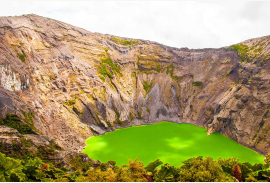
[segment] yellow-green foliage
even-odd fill
[[[130,111],[129,116],[130,121],[133,121],[134,119],[133,113],[131,112]]]
[[[32,130],[29,126],[30,123],[29,121],[29,124],[22,124],[21,120],[20,119],[17,115],[11,114],[8,113],[5,118],[0,118],[1,120],[0,125],[5,125],[11,128],[17,129],[19,133],[24,134],[30,134]]]
[[[175,80],[176,80],[180,79],[178,77],[173,75],[174,73],[174,65],[173,64],[169,64],[171,65],[167,66],[167,69],[166,74],[170,73],[171,78]]]
[[[150,89],[151,90],[153,83],[153,82],[148,83],[147,81],[143,81],[143,85],[144,89],[146,92],[146,94],[149,93]]]
[[[116,109],[115,111],[115,115],[116,115],[115,119],[114,124],[120,124],[118,125],[123,126],[125,123],[121,121],[120,121],[119,117],[120,119],[120,115],[118,111]]]
[[[133,45],[138,44],[138,41],[136,40],[130,40],[130,41],[123,39],[117,38],[112,36],[112,39],[115,43],[125,45]]]
[[[242,62],[244,62],[246,58],[246,55],[248,51],[249,47],[246,45],[240,44],[236,44],[229,47],[229,48],[237,51],[239,55]]]
[[[182,166],[176,167],[163,162],[158,159],[150,163],[146,166],[136,158],[134,161],[129,159],[129,163],[120,167],[117,166],[115,161],[109,161],[106,163],[101,163],[101,165],[97,167],[93,167],[92,162],[84,162],[80,156],[70,157],[70,168],[68,169],[63,167],[59,168],[55,168],[53,163],[46,163],[38,158],[34,158],[16,159],[8,157],[0,152],[0,181],[11,181],[48,182],[59,182],[63,181],[68,182],[135,182],[144,182],[196,182],[233,182],[237,181],[233,176],[233,167],[238,166],[241,173],[242,181],[270,181],[269,174],[270,176],[269,164],[256,163],[253,165],[247,162],[241,163],[235,158],[222,159],[214,160],[210,157],[203,158],[202,156],[190,158],[184,161]],[[77,171],[70,171],[75,169]]]
[[[202,84],[202,82],[193,82],[193,85],[196,86],[201,86]]]
[[[101,75],[99,76],[102,81],[105,81],[105,77],[108,76],[110,78],[112,78],[112,75],[115,74],[120,74],[120,66],[116,63],[115,63],[109,58],[101,58],[100,67],[98,69],[98,73]],[[109,68],[111,69],[108,69]]]
[[[161,72],[161,68],[160,64],[157,64],[157,72],[161,73],[159,72]]]
[[[70,80],[70,84],[73,85],[73,84],[77,77],[78,76],[74,74],[70,74],[69,76]]]
[[[75,99],[73,99],[67,102],[65,102],[65,105],[70,106],[71,106],[75,104]]]
[[[22,50],[22,54],[19,54],[17,55],[22,62],[25,62],[25,55],[23,51]]]
[[[269,59],[270,55],[270,54],[262,53],[264,48],[263,46],[268,42],[266,41],[267,42],[259,41],[261,42],[257,42],[257,44],[250,47],[246,45],[242,44],[236,44],[229,47],[229,49],[236,50],[237,50],[239,56],[242,63],[243,62],[245,61],[250,62],[251,60],[258,59],[265,60]]]

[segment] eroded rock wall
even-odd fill
[[[1,100],[0,107],[8,107],[9,111],[1,112],[2,117],[8,112],[16,113],[22,116],[22,109],[34,112],[35,118],[33,123],[40,133],[54,139],[62,148],[80,151],[84,146],[85,139],[98,134],[133,125],[150,124],[162,121],[169,121],[177,123],[188,123],[207,128],[209,133],[219,132],[238,142],[263,154],[267,154],[269,149],[269,137],[268,133],[270,126],[268,114],[270,102],[269,85],[269,37],[260,38],[246,41],[241,44],[246,46],[243,53],[237,48],[201,49],[173,48],[149,41],[128,39],[109,35],[94,33],[54,20],[34,15],[26,15],[18,17],[0,17],[0,80],[1,84],[0,97],[5,95],[5,100]]]

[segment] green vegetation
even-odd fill
[[[178,77],[173,75],[174,71],[174,65],[173,64],[169,64],[171,65],[167,66],[166,74],[169,74],[170,73],[171,78],[175,80],[178,80],[180,78]]]
[[[129,116],[130,121],[133,121],[134,120],[134,116],[132,112],[131,113],[130,111]]]
[[[23,51],[22,50],[22,54],[17,54],[17,55],[22,62],[25,62],[25,55]]]
[[[111,37],[114,42],[118,44],[127,45],[131,45],[129,46],[133,45],[138,44],[138,41],[136,40],[130,40],[130,41],[123,39],[117,38],[113,36]]]
[[[24,117],[23,121],[28,125],[29,125],[30,128],[35,131],[38,132],[38,131],[35,127],[33,123],[33,119],[35,119],[34,114],[32,111],[29,111],[27,114],[24,110],[23,112],[22,110]]]
[[[195,86],[202,86],[202,82],[193,82],[191,83]]]
[[[143,86],[146,93],[147,95],[149,93],[152,87],[153,83],[153,82],[148,83],[147,81],[143,81]]]
[[[161,65],[159,64],[157,64],[157,69],[156,67],[157,72],[159,72],[160,74],[161,70]]]
[[[0,181],[18,182],[22,181],[35,182],[102,182],[137,182],[135,181],[144,182],[217,182],[230,182],[245,181],[247,182],[270,181],[270,176],[269,164],[258,163],[253,165],[247,162],[242,163],[233,158],[214,160],[210,157],[203,158],[202,156],[194,157],[184,160],[182,166],[174,166],[167,163],[164,163],[158,159],[151,162],[145,167],[142,161],[138,161],[138,157],[133,160],[129,159],[127,164],[121,166],[117,166],[115,161],[110,160],[106,163],[102,163],[97,167],[93,167],[92,162],[83,162],[81,157],[78,156],[71,160],[72,166],[68,169],[63,167],[57,168],[51,163],[44,163],[40,158],[18,159],[10,158],[1,153],[0,154]]]
[[[116,109],[115,111],[115,115],[116,115],[115,119],[114,124],[120,124],[118,125],[123,126],[125,123],[121,121],[120,121],[119,117],[120,119],[120,115],[118,111]]]
[[[17,115],[11,114],[8,113],[5,118],[1,118],[0,123],[0,125],[5,125],[11,128],[13,128],[17,130],[18,130],[19,133],[24,134],[29,134],[33,131],[32,130],[29,126],[28,124],[23,124],[20,119]]]
[[[264,65],[264,61],[269,59],[270,58],[270,54],[265,55],[263,52],[262,54],[262,52],[267,41],[263,40],[264,41],[257,42],[256,46],[254,41],[253,46],[249,46],[242,44],[236,44],[229,47],[228,49],[235,50],[237,51],[240,58],[241,62],[247,62],[256,61],[260,60],[262,62],[260,63],[256,63],[258,64],[256,65],[261,64],[262,67]]]
[[[141,112],[138,112],[138,119],[141,120],[142,120]]]
[[[102,58],[100,63],[100,67],[98,69],[98,73],[100,74],[100,78],[103,82],[105,81],[105,77],[107,76],[111,79],[114,73],[115,74],[119,74],[121,75],[120,71],[120,67],[117,63],[113,63],[113,61],[109,58]]]
[[[25,179],[25,174],[22,172],[23,166],[22,166],[20,161],[12,158],[6,157],[4,154],[0,153],[0,181],[3,182],[15,182],[24,181]]]
[[[113,61],[109,58],[104,58],[106,59],[101,59],[101,63],[105,64],[103,63],[105,63],[109,65],[113,71],[113,72],[120,73],[120,67],[117,63],[113,63]]]
[[[26,140],[22,138],[19,140],[21,141],[21,145],[24,147],[30,147],[31,146],[30,142],[29,142]]]
[[[230,49],[235,50],[237,51],[240,57],[242,63],[243,62],[244,62],[246,58],[249,47],[246,45],[240,44],[237,44],[233,45],[229,47]]]
[[[71,106],[75,104],[75,99],[73,99],[67,102],[65,102],[65,105],[70,106]]]
[[[132,72],[131,75],[131,77],[135,77],[136,76],[136,72]]]

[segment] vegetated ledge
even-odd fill
[[[79,153],[75,151],[66,151],[61,148],[54,140],[46,136],[35,133],[31,127],[26,124],[22,125],[22,119],[16,115],[8,113],[5,118],[0,118],[0,152],[6,154],[6,156],[19,159],[39,158],[47,163],[53,163],[57,167],[64,167],[68,168],[74,166],[73,162],[76,157],[81,157],[80,163],[91,162],[92,164],[99,163],[98,161],[93,161],[89,159],[87,155]]]

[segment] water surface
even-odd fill
[[[236,157],[242,162],[259,163],[259,162],[263,163],[264,156],[261,155],[252,150],[241,145],[219,133],[214,133],[208,136],[205,128],[200,127],[188,124],[178,124],[167,122],[162,122],[152,125],[135,126],[123,129],[118,129],[100,136],[95,136],[86,140],[87,145],[83,152],[87,154],[92,159],[99,160],[102,162],[106,162],[110,160],[116,161],[119,166],[128,163],[128,158],[133,160],[139,156],[138,160],[143,162],[145,166],[150,162],[159,159],[165,163],[177,166],[180,166],[184,160],[193,157],[202,156],[204,157],[209,156],[215,159],[222,158]]]

